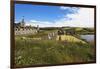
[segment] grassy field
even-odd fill
[[[68,36],[64,35],[62,37],[62,41],[59,41],[58,39],[58,35],[56,39],[57,40],[36,40],[28,38],[22,39],[21,36],[19,36],[15,37],[15,62],[16,66],[34,65],[54,64],[69,63],[84,62],[94,61],[95,59],[94,46],[93,46],[90,44],[86,42],[72,36]],[[29,37],[31,36],[26,36]]]

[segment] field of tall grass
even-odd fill
[[[19,66],[34,65],[39,65],[52,64],[56,64],[71,63],[87,62],[94,61],[95,59],[94,46],[91,46],[91,44],[85,42],[77,39],[74,37],[68,36],[63,36],[64,38],[67,37],[65,38],[67,39],[62,41],[56,40],[39,40],[29,39],[25,38],[27,39],[22,39],[21,36],[17,36],[16,38],[15,36],[15,63],[17,67]],[[58,40],[58,37],[57,38]],[[68,37],[68,40],[67,38]]]

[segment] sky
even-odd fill
[[[39,5],[23,4],[15,4],[15,23],[17,23],[21,21],[23,16],[24,16],[25,22],[26,25],[30,25],[35,26],[39,25],[41,27],[60,27],[64,26],[77,27],[94,27],[94,8],[89,8],[77,7],[61,6],[53,6],[43,5]]]

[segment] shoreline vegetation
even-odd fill
[[[57,35],[55,36],[51,39],[47,39],[47,34],[52,32],[56,32],[58,30],[56,29],[50,29],[52,28],[48,29],[47,28],[45,29],[39,29],[41,30],[40,32],[36,34],[26,35],[15,35],[15,63],[17,67],[31,65],[40,65],[51,64],[55,64],[60,63],[58,64],[71,63],[88,62],[96,61],[95,60],[95,49],[94,42],[88,42],[80,38],[79,35],[83,34],[87,35],[85,34],[94,34],[94,29],[87,28],[87,29],[85,28],[70,28],[71,29],[67,28],[63,28],[65,31],[72,31],[74,29],[75,33],[76,34],[69,35],[71,34],[59,35],[61,36]],[[59,39],[60,37],[60,41]]]

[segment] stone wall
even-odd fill
[[[16,29],[15,31],[15,35],[22,35],[33,34],[37,33],[37,30],[35,29],[19,29],[21,30]]]

